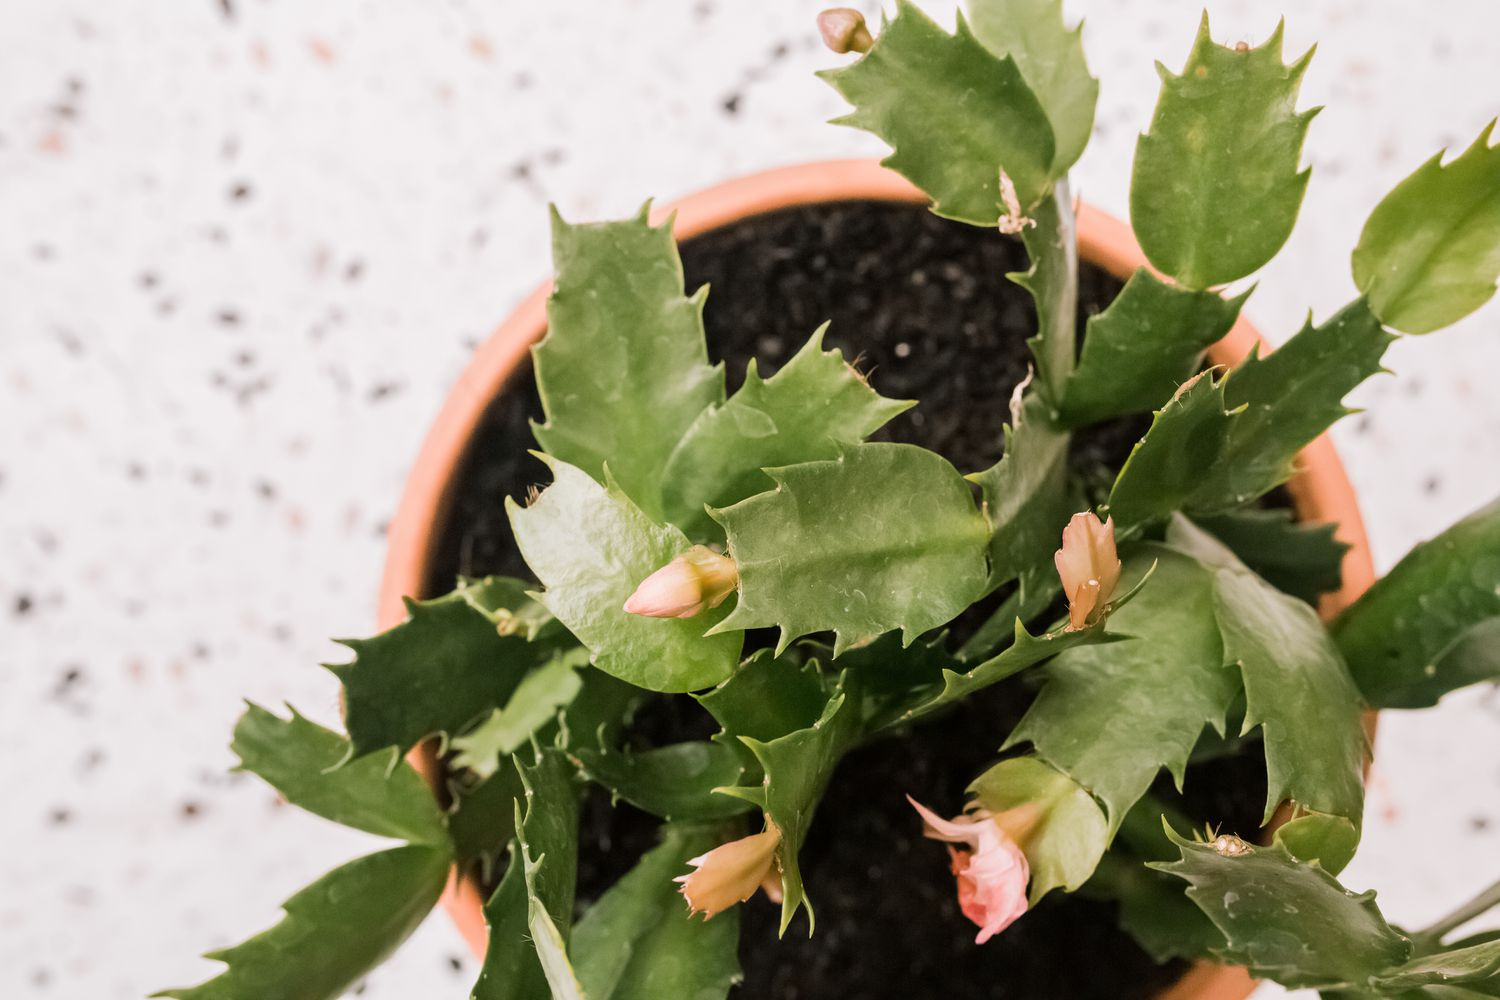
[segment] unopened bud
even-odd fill
[[[1112,518],[1102,523],[1091,511],[1073,515],[1063,532],[1061,549],[1055,554],[1055,562],[1069,606],[1069,631],[1077,631],[1097,623],[1107,613],[1109,601],[1119,580],[1121,564],[1117,556]]]
[[[745,901],[760,888],[776,902],[781,902],[781,878],[775,855],[782,839],[778,829],[768,818],[764,832],[726,843],[688,862],[695,870],[676,879],[692,913],[703,913],[706,920],[738,903]]]
[[[844,54],[850,52],[864,53],[869,51],[875,41],[861,13],[853,8],[842,7],[825,10],[818,15],[818,27],[825,45],[835,53]]]
[[[644,579],[622,607],[627,613],[660,618],[691,618],[722,603],[738,585],[737,567],[733,559],[719,554],[703,545],[696,545]]]

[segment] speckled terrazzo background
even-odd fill
[[[290,891],[369,845],[369,839],[285,808],[257,781],[226,775],[228,734],[243,695],[271,705],[287,699],[325,722],[335,718],[335,682],[315,664],[338,653],[325,637],[369,631],[387,521],[422,433],[476,343],[546,271],[546,200],[575,218],[630,212],[647,193],[670,197],[765,166],[880,151],[867,137],[822,124],[841,104],[810,72],[833,61],[813,43],[814,2],[445,3],[259,0],[0,0],[0,678],[0,996],[127,998],[213,973],[195,954],[271,924]],[[1489,0],[1307,0],[1287,5],[1289,49],[1322,40],[1305,85],[1305,103],[1328,103],[1309,139],[1314,175],[1301,224],[1248,307],[1273,340],[1287,337],[1310,305],[1321,317],[1351,296],[1346,254],[1377,197],[1440,145],[1466,142],[1499,110],[1500,6]],[[1500,396],[1486,378],[1500,367],[1500,305],[1450,331],[1397,344],[1387,359],[1399,378],[1379,378],[1355,397],[1367,410],[1337,432],[1383,569],[1416,541],[1500,492]],[[1500,871],[1500,701],[1492,689],[1464,692],[1428,713],[1383,720],[1365,844],[1346,881],[1378,889],[1393,918],[1420,924]],[[1074,177],[1085,198],[1123,212],[1130,151],[1157,93],[1152,59],[1180,64],[1197,21],[1196,0],[1074,1],[1103,90],[1095,142]],[[465,997],[476,966],[445,919],[434,918],[364,987],[365,998]],[[1218,37],[1259,41],[1273,26],[1278,4],[1210,1]]]

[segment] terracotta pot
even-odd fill
[[[405,619],[403,596],[421,596],[440,531],[467,450],[487,406],[506,386],[546,328],[545,304],[550,282],[530,294],[477,352],[451,392],[423,444],[389,533],[389,549],[379,599],[379,627],[392,627]],[[800,205],[847,200],[926,202],[926,197],[905,179],[872,161],[847,159],[774,170],[727,182],[655,210],[658,219],[675,210],[677,238],[686,239],[755,215]],[[1325,596],[1321,611],[1327,617],[1351,602],[1373,582],[1374,574],[1367,541],[1353,491],[1331,442],[1324,436],[1303,450],[1299,475],[1288,484],[1299,513],[1306,520],[1337,523],[1339,537],[1351,546],[1345,559],[1342,590]],[[1124,279],[1146,261],[1128,225],[1084,203],[1076,214],[1080,258]],[[1201,963],[1162,995],[1162,1000],[1243,1000],[1255,986],[1245,970]],[[442,902],[476,955],[482,956],[488,938],[476,882],[454,875]],[[1244,316],[1208,354],[1214,363],[1233,365],[1263,339]],[[437,788],[440,770],[429,746],[413,751],[412,761]]]

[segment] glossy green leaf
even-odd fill
[[[240,944],[205,955],[228,966],[218,976],[195,987],[166,990],[153,996],[190,1000],[258,1000],[271,997],[295,997],[299,1000],[331,1000],[341,995],[389,955],[411,934],[437,901],[447,881],[450,864],[448,850],[410,844],[367,856],[341,866],[297,893],[283,904],[284,918],[272,928]]]
[[[1034,392],[1012,408],[1012,423],[1004,429],[1005,449],[999,462],[990,469],[967,477],[981,487],[985,513],[991,527],[989,546],[991,588],[1018,577],[1031,568],[1048,562],[1060,543],[1061,533],[1070,513],[1066,462],[1070,435],[1053,427],[1047,414],[1048,405]]]
[[[501,636],[490,619],[463,600],[441,598],[426,602],[407,601],[408,620],[372,638],[341,641],[356,654],[352,663],[327,666],[342,683],[346,727],[350,736],[351,759],[394,746],[403,753],[431,735],[458,733],[506,702],[540,652],[519,635]]]
[[[1103,894],[1117,901],[1119,925],[1156,963],[1164,963],[1175,958],[1194,960],[1208,959],[1224,948],[1225,938],[1197,905],[1188,899],[1181,882],[1161,872],[1154,871],[1127,853],[1112,849],[1101,860],[1095,877],[1082,890],[1087,895]]]
[[[1077,323],[1077,245],[1074,209],[1066,180],[1059,180],[1053,193],[1032,210],[1033,226],[1023,229],[1021,235],[1031,263],[1027,271],[1007,275],[1014,283],[1027,290],[1034,300],[1038,318],[1038,331],[1026,342],[1035,360],[1040,389],[1049,401],[1061,400],[1067,379],[1075,368]]]
[[[1496,620],[1500,618],[1500,500],[1468,516],[1429,541],[1418,545],[1335,621],[1333,632],[1361,691],[1377,707],[1413,708],[1434,705],[1445,693],[1468,684],[1500,676]]]
[[[544,749],[534,764],[518,766],[524,808],[520,799],[514,805],[516,840],[512,842],[510,863],[501,882],[483,908],[490,933],[487,952],[472,994],[473,1000],[548,1000],[548,984],[565,987],[553,994],[553,1000],[568,995],[565,945],[571,926],[575,891],[579,803],[570,768],[559,751]]]
[[[767,741],[744,735],[738,736],[759,761],[765,776],[761,786],[728,788],[724,790],[762,808],[782,834],[780,857],[783,899],[780,929],[783,934],[799,908],[806,906],[810,936],[813,929],[813,907],[803,888],[798,855],[810,825],[817,805],[838,762],[863,736],[858,692],[846,670],[817,720],[807,727]]]
[[[922,632],[948,622],[986,591],[988,527],[963,478],[939,455],[908,444],[868,443],[850,447],[837,459],[768,470],[777,488],[712,514],[727,532],[729,551],[739,565],[739,602],[713,632],[775,625],[782,629],[778,652],[800,635],[828,629],[836,633],[835,654],[853,644],[899,627],[908,643]]]
[[[1167,517],[1180,508],[1200,488],[1206,471],[1223,455],[1236,414],[1228,411],[1224,380],[1215,380],[1211,372],[1205,372],[1186,382],[1156,415],[1144,438],[1136,444],[1119,473],[1109,496],[1108,514],[1115,520],[1118,532],[1127,533],[1147,523]]]
[[[1103,623],[1088,628],[1070,632],[1062,628],[1036,636],[1031,635],[1020,618],[1015,618],[1013,643],[999,653],[963,672],[944,668],[939,681],[920,690],[889,714],[878,721],[879,726],[903,724],[925,716],[955,703],[984,688],[1013,676],[1023,670],[1069,650],[1096,644],[1119,642],[1127,637],[1106,631]]]
[[[1299,810],[1295,816],[1276,829],[1274,840],[1285,847],[1293,856],[1305,861],[1317,861],[1327,870],[1335,874],[1343,870],[1353,858],[1360,836],[1359,824],[1347,817]]]
[[[720,742],[689,741],[643,751],[579,750],[575,753],[585,777],[638,808],[671,821],[723,819],[746,812],[751,806],[742,800],[714,793],[715,788],[742,784],[746,768],[734,750]]]
[[[1322,594],[1339,590],[1342,584],[1342,563],[1349,546],[1336,538],[1337,525],[1294,520],[1293,511],[1283,508],[1245,508],[1216,514],[1196,514],[1193,521],[1231,549],[1244,564],[1278,589],[1315,605]]]
[[[1289,799],[1307,810],[1347,819],[1356,838],[1363,807],[1362,766],[1367,745],[1361,719],[1363,703],[1339,651],[1310,606],[1276,590],[1245,567],[1228,549],[1180,515],[1168,529],[1168,543],[1200,560],[1213,574],[1214,611],[1222,635],[1226,662],[1237,664],[1243,676],[1246,705],[1243,733],[1260,726],[1264,738],[1268,775],[1268,796],[1264,814],[1267,821],[1281,802]],[[1336,871],[1335,856],[1347,860],[1355,842],[1348,842],[1342,850],[1323,858],[1325,866]]]
[[[492,776],[480,781],[461,781],[450,779],[449,788],[452,798],[448,819],[449,832],[452,838],[456,857],[461,864],[477,862],[482,874],[488,879],[514,836],[515,801],[524,795],[516,765],[506,760]]]
[[[1289,987],[1329,987],[1359,983],[1408,958],[1411,943],[1388,925],[1375,905],[1373,893],[1351,894],[1319,865],[1298,860],[1277,843],[1264,848],[1230,840],[1228,856],[1209,844],[1190,842],[1173,836],[1181,851],[1180,860],[1152,866],[1189,881],[1188,895],[1224,934],[1229,944],[1222,956],[1228,961],[1248,966],[1253,974],[1270,978]]]
[[[1023,756],[1000,761],[973,781],[967,791],[992,814],[1023,807],[1031,810],[1032,825],[1023,845],[1030,868],[1031,878],[1029,896],[1033,905],[1055,887],[1072,892],[1090,877],[1103,854],[1110,836],[1108,821],[1094,798],[1072,779],[1035,757]]]
[[[690,619],[660,619],[627,614],[622,607],[641,581],[691,546],[685,535],[673,526],[656,524],[617,487],[600,485],[581,470],[558,460],[549,460],[555,482],[526,508],[507,498],[507,510],[520,552],[547,589],[538,598],[592,652],[594,665],[609,674],[650,690],[677,692],[709,687],[729,675],[738,661],[742,637],[733,633],[704,638],[704,633],[728,614],[727,605]]]
[[[1500,939],[1460,948],[1447,949],[1434,954],[1418,957],[1373,979],[1372,985],[1387,991],[1418,989],[1425,986],[1442,985],[1484,984],[1493,987],[1500,986]]]
[[[663,827],[661,844],[647,853],[581,917],[573,932],[572,951],[579,980],[589,1000],[660,1000],[667,997],[688,1000],[722,1000],[740,976],[737,952],[739,936],[737,907],[706,921],[692,919],[673,879],[689,869],[688,860],[714,848],[723,840],[717,826],[669,824]]]
[[[1388,194],[1370,215],[1351,259],[1355,283],[1370,301],[1372,311],[1388,326],[1412,334],[1426,333],[1454,323],[1483,305],[1493,296],[1500,273],[1500,146],[1488,145],[1495,124],[1492,120],[1468,149],[1445,165],[1440,151]]]
[[[689,428],[667,463],[663,488],[667,517],[695,538],[708,538],[717,532],[704,507],[726,507],[775,486],[762,469],[837,457],[842,445],[857,443],[915,403],[882,398],[837,350],[822,350],[824,324],[792,359],[769,379],[760,379],[754,358],[749,363],[744,384],[725,404],[704,411]]]
[[[395,750],[388,756],[368,756],[341,768],[336,766],[348,756],[348,741],[340,735],[309,721],[291,709],[291,717],[284,720],[251,702],[235,727],[231,749],[239,759],[237,770],[252,772],[268,782],[292,804],[329,820],[374,834],[448,850],[449,839],[446,824],[431,789],[410,765],[394,760]]]
[[[1063,423],[1075,427],[1126,414],[1156,410],[1166,405],[1181,384],[1198,371],[1204,350],[1229,333],[1249,292],[1228,300],[1213,292],[1191,290],[1162,281],[1145,268],[1137,269],[1107,309],[1089,318],[1079,365],[1067,381],[1060,408]]]
[[[1041,758],[1093,793],[1104,805],[1112,834],[1164,766],[1181,784],[1190,753],[1206,725],[1222,730],[1228,708],[1241,689],[1237,672],[1224,666],[1223,646],[1214,616],[1212,576],[1194,560],[1157,544],[1141,544],[1123,550],[1122,586],[1139,579],[1155,562],[1156,572],[1134,600],[1110,616],[1109,628],[1132,639],[1065,650],[1043,669],[1047,684],[1006,742],[1007,747],[1030,741]]]
[[[814,724],[824,710],[828,696],[814,664],[802,665],[789,658],[774,658],[763,649],[748,660],[735,674],[713,690],[695,697],[732,737],[747,736],[762,741],[768,741]]]
[[[1291,234],[1311,172],[1300,168],[1302,146],[1311,120],[1318,109],[1298,113],[1295,102],[1312,50],[1290,65],[1282,64],[1282,24],[1261,47],[1221,47],[1212,41],[1206,12],[1183,73],[1175,76],[1158,63],[1163,86],[1149,130],[1137,143],[1130,193],[1131,221],[1147,257],[1154,266],[1191,288],[1205,288],[1233,281],[1255,272],[1276,254]]]
[[[1089,140],[1092,131],[1099,88],[1098,80],[1089,74],[1082,41],[1082,23],[1068,29],[1060,0],[970,0],[968,7],[974,33],[994,54],[1011,56],[1043,108],[1052,127],[1056,145],[1051,174],[1060,178],[1078,160]]]
[[[1301,331],[1277,350],[1261,358],[1255,351],[1223,380],[1227,408],[1245,408],[1235,419],[1224,451],[1212,468],[1200,469],[1200,484],[1188,501],[1193,510],[1220,510],[1245,504],[1292,477],[1297,453],[1343,416],[1352,412],[1342,401],[1351,390],[1382,369],[1380,361],[1394,337],[1380,326],[1362,299],[1354,301],[1318,327],[1309,320]]]
[[[895,17],[884,26],[870,51],[852,64],[820,73],[856,110],[834,122],[863,129],[886,141],[894,150],[883,162],[910,179],[931,197],[936,214],[981,226],[995,226],[1001,214],[998,175],[1001,168],[1011,177],[1024,206],[1032,206],[1048,191],[1056,147],[1047,115],[1013,58],[994,56],[975,36],[960,14],[955,35],[948,34],[909,0],[898,0]]]
[[[632,220],[570,226],[553,211],[554,288],[548,304],[548,334],[533,350],[536,382],[547,420],[533,429],[544,451],[603,482],[605,465],[626,494],[653,517],[660,518],[662,471],[683,433],[705,408],[724,401],[723,367],[708,365],[702,314],[707,288],[689,298],[684,295],[683,273],[670,222],[654,228],[647,221],[649,204]]]
[[[522,680],[503,708],[494,711],[474,729],[451,740],[451,746],[455,752],[451,766],[471,770],[479,777],[486,778],[495,773],[505,757],[527,743],[535,733],[556,719],[559,710],[571,702],[583,685],[576,669],[586,664],[588,657],[587,650],[575,647],[561,652]]]

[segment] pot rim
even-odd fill
[[[388,534],[387,556],[378,599],[378,626],[385,630],[406,618],[404,598],[421,594],[440,535],[435,527],[445,518],[468,447],[489,404],[504,390],[546,328],[546,301],[552,287],[549,279],[528,295],[476,351],[445,400],[416,457]],[[815,162],[759,172],[709,187],[651,211],[653,224],[670,219],[679,242],[759,214],[817,203],[845,201],[876,201],[926,204],[928,197],[903,177],[870,159],[852,159]],[[1336,524],[1336,537],[1350,546],[1344,558],[1342,588],[1323,597],[1319,611],[1326,620],[1354,601],[1376,579],[1369,546],[1354,491],[1329,436],[1325,433],[1301,451],[1298,474],[1287,484],[1298,512],[1306,519]],[[1079,258],[1124,279],[1140,267],[1150,267],[1127,222],[1081,202],[1076,213]],[[1157,1000],[1244,1000],[1256,985],[1244,969],[1199,962]],[[478,884],[453,870],[441,901],[476,956],[483,957],[488,940]],[[1242,313],[1228,334],[1207,352],[1213,364],[1235,365],[1258,346],[1263,354],[1270,346]],[[413,749],[410,760],[436,789],[441,782],[436,757],[430,744]],[[1365,719],[1373,737],[1373,711]]]

